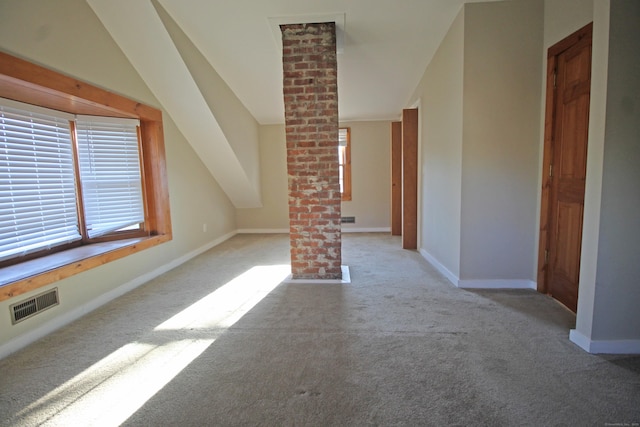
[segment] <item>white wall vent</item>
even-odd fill
[[[53,289],[17,303],[10,305],[9,309],[10,309],[12,324],[15,324],[49,308],[59,304],[58,292],[58,288]]]

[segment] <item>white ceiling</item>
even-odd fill
[[[427,66],[463,3],[478,2],[482,0],[119,0],[86,0],[142,78],[236,207],[249,208],[261,206],[257,127],[245,109],[261,124],[284,123],[281,48],[277,23],[325,22],[333,16],[338,28],[338,83],[339,115],[341,121],[398,119],[409,100]],[[226,111],[237,111],[240,103],[241,115],[251,122],[242,124],[242,118],[233,118],[243,129],[230,130]]]
[[[308,19],[310,15],[329,15],[344,14],[344,51],[338,57],[339,111],[341,120],[369,120],[397,118],[409,99],[426,67],[463,3],[477,2],[482,0],[227,0],[157,0],[176,22],[260,124],[282,123],[284,119],[282,92],[282,69],[280,47],[276,40],[270,18],[289,18],[297,16]]]

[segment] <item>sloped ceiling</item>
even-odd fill
[[[284,109],[282,101],[282,72],[281,55],[268,19],[345,14],[345,34],[344,51],[338,57],[339,95],[339,109],[341,120],[369,120],[397,118],[418,82],[462,4],[479,1],[449,0],[237,0],[231,1],[193,0],[158,0],[191,39],[260,124],[284,123]]]
[[[341,26],[343,45],[338,57],[339,112],[341,121],[397,119],[419,81],[425,69],[463,3],[476,2],[480,0],[267,0],[86,0],[98,17],[214,176],[236,207],[260,207],[260,184],[257,177],[258,153],[257,131],[250,135],[244,134],[229,120],[222,120],[212,103],[217,94],[204,91],[206,84],[185,61],[194,52],[181,52],[180,49],[192,49],[211,66],[213,79],[219,79],[256,125],[283,123],[282,70],[280,47],[273,24],[279,20],[290,22],[299,16],[302,22],[310,22],[314,16],[343,16],[345,21]],[[176,43],[176,34],[190,42]]]

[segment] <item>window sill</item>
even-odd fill
[[[82,272],[165,242],[171,240],[171,235],[160,235],[150,237],[138,238],[92,244],[68,250],[0,269],[0,301],[6,300]]]

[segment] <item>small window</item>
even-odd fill
[[[348,201],[352,200],[351,181],[351,165],[350,142],[350,128],[339,128],[339,163],[340,185],[340,189],[343,201]]]
[[[85,242],[93,242],[97,238],[108,236],[114,238],[123,231],[130,238],[132,232],[144,231],[144,208],[138,131],[139,121],[132,119],[78,116],[0,98],[0,258],[0,262],[11,260],[18,262],[23,258]]]

